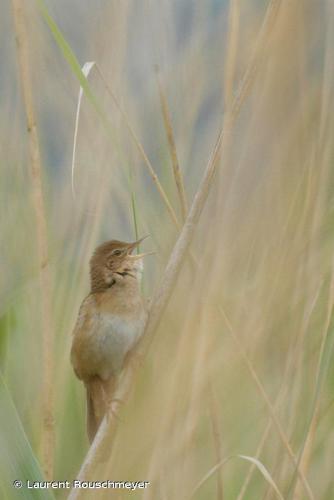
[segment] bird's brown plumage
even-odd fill
[[[87,429],[89,440],[92,441],[112,399],[117,378],[123,368],[126,357],[136,344],[144,330],[147,315],[144,300],[140,291],[140,277],[142,270],[142,263],[141,256],[131,254],[133,250],[140,242],[128,243],[113,240],[105,243],[96,249],[90,261],[91,291],[81,305],[76,325],[74,329],[71,353],[71,360],[76,376],[85,383],[87,399]]]

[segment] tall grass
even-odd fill
[[[36,236],[40,288],[37,293],[41,303],[41,317],[43,352],[43,365],[41,371],[41,377],[43,381],[42,394],[42,404],[43,420],[41,432],[41,443],[45,475],[50,480],[53,476],[54,452],[54,415],[53,386],[54,373],[53,368],[54,332],[51,308],[51,295],[52,291],[47,232],[47,228],[42,177],[43,173],[36,122],[35,108],[33,100],[32,85],[30,70],[30,62],[29,47],[23,5],[20,0],[12,0],[12,10],[14,22],[14,30],[17,46],[17,58],[25,112],[29,146],[29,157],[32,199],[36,229],[34,236]]]
[[[98,2],[39,2],[25,3],[31,82],[44,171],[45,212],[51,272],[54,279],[51,301],[56,343],[52,351],[56,441],[54,479],[75,479],[87,453],[84,390],[73,374],[69,361],[71,334],[81,300],[88,292],[88,260],[96,244],[110,238],[130,240],[149,232],[153,238],[144,245],[158,254],[146,263],[143,288],[148,297],[156,297],[162,283],[170,283],[171,297],[150,338],[148,353],[131,383],[131,392],[116,421],[109,459],[90,472],[95,480],[150,480],[148,490],[85,493],[86,498],[200,499],[332,499],[334,487],[331,467],[333,451],[333,235],[332,114],[334,12],[331,2],[224,1]],[[1,219],[0,357],[1,365],[1,491],[6,499],[24,494],[11,488],[12,479],[40,478],[42,427],[42,351],[44,328],[40,318],[43,307],[39,293],[38,241],[29,173],[29,141],[15,63],[15,32],[9,27],[0,34],[6,70],[3,75],[1,134],[2,181],[0,185]],[[190,249],[177,274],[164,271],[201,185],[206,166],[215,165],[204,209],[195,225]],[[77,99],[80,84],[84,90],[76,146],[75,197],[71,185],[71,163]],[[87,82],[80,68],[87,61],[96,61],[98,71],[92,71]],[[55,497],[65,498],[69,491],[53,490]],[[4,20],[11,20],[11,12],[4,7]],[[154,65],[159,64],[159,83]],[[18,440],[5,438],[9,432]]]

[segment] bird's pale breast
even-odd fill
[[[126,354],[132,349],[142,334],[145,326],[146,315],[144,311],[135,319],[129,318],[125,318],[109,313],[104,313],[100,315],[96,331],[94,344],[93,348],[99,361],[99,376],[103,379],[107,379],[112,375],[116,375],[121,371]]]
[[[71,354],[72,363],[78,377],[84,380],[96,376],[104,380],[112,376],[117,376],[122,369],[126,355],[132,349],[143,333],[147,316],[146,311],[141,301],[132,304],[128,311],[124,310],[119,311],[114,307],[101,307],[92,296],[89,296],[82,305],[75,330]]]

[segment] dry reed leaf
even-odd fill
[[[72,195],[75,199],[74,179],[75,163],[76,156],[77,140],[79,124],[80,112],[82,99],[84,92],[83,87],[80,85],[78,96],[77,107],[76,112],[75,125],[73,141],[72,155],[71,172],[71,179]],[[82,68],[82,72],[86,79],[87,79],[91,71],[96,63],[92,61],[84,64]]]
[[[271,475],[263,463],[256,458],[250,456],[238,454],[238,455],[228,457],[217,464],[208,471],[198,483],[193,490],[189,496],[189,500],[191,500],[201,487],[222,467],[233,458],[239,458],[250,462],[255,465],[260,472],[275,492],[279,500],[284,500],[284,499],[275,482]]]

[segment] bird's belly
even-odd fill
[[[96,359],[97,374],[103,379],[107,379],[111,376],[117,375],[121,370],[123,366],[125,356],[131,349],[139,339],[143,332],[145,324],[146,315],[142,313],[141,317],[135,320],[128,320],[112,314],[104,314],[99,316],[99,324],[91,339],[92,343],[91,356]]]

